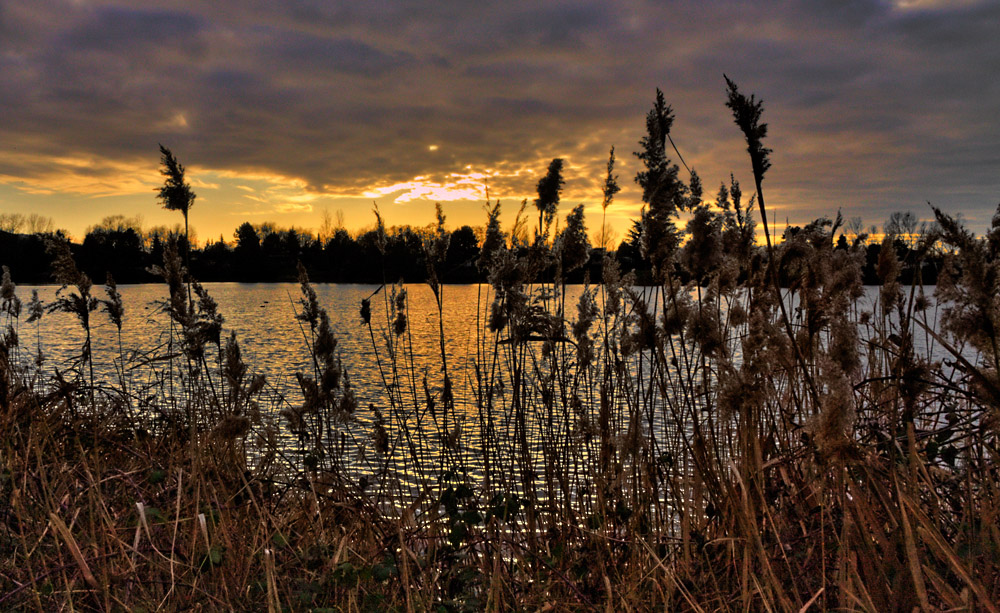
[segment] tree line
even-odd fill
[[[429,229],[400,225],[386,229],[373,228],[352,234],[341,226],[323,238],[301,229],[245,222],[235,229],[232,241],[210,240],[201,247],[190,247],[188,264],[194,277],[209,282],[295,282],[297,262],[302,262],[314,281],[333,283],[425,282],[428,272],[425,245]],[[81,242],[69,244],[80,269],[96,280],[104,280],[109,272],[119,284],[157,282],[149,268],[161,263],[167,241],[177,241],[181,253],[187,252],[187,241],[182,228],[154,228],[144,231],[137,220],[114,216],[89,229]],[[22,233],[0,229],[0,264],[8,266],[20,284],[52,284],[50,242],[68,240],[62,231]],[[637,219],[616,249],[607,253],[602,249],[590,249],[588,263],[569,277],[568,281],[581,283],[586,275],[599,280],[605,256],[617,259],[623,272],[634,271],[639,284],[650,279],[651,264],[642,249],[643,225]],[[449,232],[448,248],[440,280],[445,283],[484,283],[486,275],[476,266],[480,253],[482,229],[464,225]],[[859,240],[864,244],[866,259],[864,274],[866,284],[878,284],[877,266],[883,243],[848,227],[838,237],[837,248],[846,249]],[[891,243],[903,265],[902,281],[911,282],[916,272],[913,254],[912,232],[896,231]],[[921,281],[933,285],[941,263],[940,256],[924,254],[920,266]],[[778,240],[789,240],[804,229],[798,226],[789,226]],[[882,232],[893,232],[891,217]]]
[[[141,219],[112,215],[88,230],[82,242],[68,245],[81,271],[98,281],[110,275],[119,283],[145,283],[158,281],[151,268],[162,263],[167,242],[175,241],[192,276],[206,282],[288,282],[297,280],[297,265],[301,262],[315,282],[346,283],[426,282],[431,275],[437,283],[475,283],[487,281],[486,271],[479,265],[480,237],[488,234],[488,227],[475,229],[467,224],[447,233],[439,206],[437,224],[421,228],[398,226],[386,228],[376,208],[377,226],[352,235],[340,225],[317,235],[305,230],[245,222],[235,229],[232,242],[210,240],[198,249],[189,233],[189,214],[196,197],[185,177],[185,169],[169,149],[160,144],[162,185],[157,196],[163,207],[183,214],[184,226],[143,229]],[[587,237],[582,204],[571,210],[561,233],[556,220],[563,184],[563,159],[553,159],[537,185],[537,196],[532,203],[538,212],[538,224],[529,238],[528,201],[524,200],[509,231],[501,234],[514,251],[532,249],[559,249],[572,233],[578,234],[583,264],[570,271],[557,270],[555,261],[539,272],[539,280],[558,278],[571,284],[601,278],[605,257],[616,259],[622,272],[634,272],[637,284],[650,284],[654,267],[649,247],[663,237],[643,235],[658,232],[653,202],[681,198],[676,205],[707,215],[709,204],[702,201],[701,181],[692,172],[692,187],[679,196],[662,187],[676,181],[677,166],[671,166],[645,136],[637,155],[648,168],[636,176],[647,205],[616,250],[592,249]],[[927,231],[912,213],[894,213],[882,226],[883,241],[873,240],[880,230],[872,225],[866,233],[860,218],[815,221],[805,227],[788,226],[778,241],[787,241],[816,224],[832,225],[831,234],[841,230],[836,245],[837,249],[865,246],[864,283],[879,284],[878,266],[881,249],[891,244],[902,264],[901,281],[934,284],[942,263],[942,254],[918,252],[916,237]],[[53,243],[68,243],[65,232],[55,229],[52,220],[38,215],[0,214],[0,261],[20,283],[39,284],[52,283]],[[610,149],[602,206],[606,210],[619,190],[615,170],[615,148]],[[728,210],[731,196],[739,209],[740,185],[733,177],[729,187],[722,185],[714,207]],[[487,204],[488,225],[498,223],[500,201]],[[745,218],[747,240],[753,241],[752,199]],[[695,237],[701,224],[696,212],[688,226],[688,235]],[[666,117],[662,93],[658,92],[658,114]],[[679,278],[692,274],[676,263]]]

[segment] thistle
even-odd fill
[[[240,388],[247,372],[247,367],[243,361],[241,352],[235,331],[230,334],[223,350],[223,374],[231,389],[235,391]]]
[[[391,293],[392,310],[393,328],[393,332],[396,336],[400,336],[405,333],[407,325],[406,308],[407,291],[401,284],[398,286],[393,286]]]
[[[589,366],[593,360],[594,356],[593,340],[590,333],[593,323],[599,314],[599,310],[595,301],[596,289],[592,289],[585,285],[577,306],[577,318],[571,328],[573,336],[576,342],[578,363],[581,368]]]
[[[5,348],[9,350],[17,346],[19,342],[16,328],[14,324],[11,320],[17,320],[20,314],[22,308],[22,304],[15,292],[15,286],[11,279],[9,268],[3,265],[2,285],[0,283],[0,310],[7,314],[7,329],[3,336],[2,343]]]
[[[617,181],[618,175],[614,174],[615,160],[615,148],[612,146],[609,153],[609,157],[606,168],[607,172],[604,184],[603,191],[602,209],[606,210],[611,204],[614,197],[621,189]]]
[[[150,272],[163,278],[168,285],[169,299],[159,304],[181,328],[184,340],[183,347],[184,352],[192,361],[192,368],[204,358],[204,347],[209,342],[221,349],[221,331],[224,318],[218,311],[216,302],[198,281],[190,279],[177,251],[176,241],[172,239],[167,242],[163,258],[163,266],[152,266]],[[192,301],[185,289],[186,283],[198,298],[197,302]]]
[[[370,298],[366,298],[361,300],[361,306],[359,311],[362,325],[370,325],[371,321],[371,302]]]

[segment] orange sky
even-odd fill
[[[764,99],[774,163],[764,186],[780,227],[842,212],[879,225],[892,211],[911,210],[924,220],[931,216],[926,201],[962,215],[977,233],[990,223],[1000,184],[1000,84],[987,76],[1000,74],[1000,8],[996,2],[911,0],[760,2],[511,2],[495,5],[410,1],[378,3],[209,3],[193,0],[128,3],[99,0],[40,0],[30,3],[0,2],[0,104],[4,137],[0,142],[0,213],[45,214],[77,238],[107,215],[141,216],[146,226],[180,223],[180,216],[160,209],[153,192],[159,184],[157,142],[174,149],[198,195],[190,220],[200,238],[229,239],[242,221],[314,229],[339,210],[349,230],[371,225],[374,201],[390,225],[431,223],[434,202],[442,202],[450,226],[483,224],[485,188],[502,201],[507,225],[554,156],[567,160],[562,213],[584,202],[592,232],[600,227],[601,184],[609,147],[616,146],[622,191],[608,213],[609,222],[622,236],[642,205],[633,180],[638,167],[634,152],[657,86],[677,113],[672,135],[686,162],[700,173],[708,199],[732,171],[748,193],[751,180],[744,145],[725,108],[723,72]]]

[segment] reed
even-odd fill
[[[501,231],[499,203],[489,205],[479,265],[490,281],[481,287],[472,375],[463,378],[446,349],[445,220],[441,212],[424,242],[437,319],[439,370],[418,370],[406,288],[388,283],[360,306],[384,386],[381,405],[359,406],[329,320],[302,267],[298,316],[312,368],[296,376],[302,400],[291,402],[245,365],[236,335],[222,340],[223,319],[208,291],[189,276],[174,244],[157,270],[171,291],[161,308],[171,317],[171,336],[162,355],[135,356],[119,350],[119,381],[94,379],[88,319],[100,304],[66,252],[59,261],[62,278],[72,289],[47,309],[74,312],[89,336],[75,370],[49,377],[18,354],[21,307],[8,273],[0,290],[6,327],[0,361],[0,610],[295,610],[310,611],[693,610],[996,610],[1000,587],[996,443],[1000,392],[1000,211],[983,241],[937,209],[938,227],[920,237],[901,264],[891,235],[876,266],[882,284],[873,304],[863,298],[864,239],[837,247],[841,219],[820,219],[779,239],[765,226],[767,247],[756,246],[754,208],[766,219],[761,181],[769,165],[761,103],[729,82],[729,106],[748,141],[756,190],[747,203],[735,178],[707,202],[696,173],[683,182],[667,151],[673,116],[659,91],[640,144],[643,252],[653,264],[655,284],[640,288],[608,258],[599,279],[588,279],[575,304],[569,303],[565,276],[586,261],[590,250],[582,208],[572,210],[561,229],[545,218],[529,245],[520,213],[510,233]],[[943,312],[936,318],[919,276],[904,286],[899,272],[935,251],[946,254],[935,297]],[[558,198],[561,163],[538,185],[541,217]],[[110,278],[105,310],[119,328],[124,307]],[[611,153],[604,202],[618,192]],[[25,322],[44,326],[37,294]],[[372,431],[359,434],[364,411]]]

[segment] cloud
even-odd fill
[[[164,50],[190,57],[196,57],[205,51],[205,45],[201,36],[207,24],[201,16],[188,12],[115,6],[103,6],[85,14],[78,23],[53,37],[55,55],[101,53],[117,56],[138,54],[144,58],[161,57]]]
[[[268,192],[260,210],[306,212],[311,202],[286,199],[289,194],[363,202],[366,193],[409,203],[433,198],[455,203],[481,200],[481,187],[461,182],[461,177],[490,168],[490,195],[515,200],[532,195],[537,176],[554,156],[568,159],[566,203],[599,201],[607,149],[616,144],[623,190],[615,209],[635,213],[641,204],[634,185],[635,149],[656,86],[663,88],[677,115],[673,140],[709,187],[728,179],[730,171],[749,185],[745,147],[724,106],[723,71],[765,100],[775,164],[765,183],[770,204],[801,219],[843,208],[876,222],[895,209],[918,208],[928,199],[961,208],[969,219],[989,219],[999,187],[1000,83],[989,76],[1000,73],[1000,7],[991,2],[884,1],[698,2],[508,2],[495,4],[409,1],[387,3],[303,2],[150,2],[139,8],[112,1],[16,3],[0,0],[0,108],[4,108],[4,138],[0,145],[0,180],[25,191],[139,195],[158,182],[156,143],[169,145],[187,166],[247,185],[244,177],[267,177],[286,182],[286,193]],[[242,207],[235,187],[232,204],[213,194],[226,224]]]
[[[127,160],[119,160],[83,153],[67,153],[61,156],[24,154],[0,150],[0,182],[11,183],[27,193],[50,195],[59,193],[100,197],[104,196],[139,195],[149,196],[158,182],[150,165]]]

